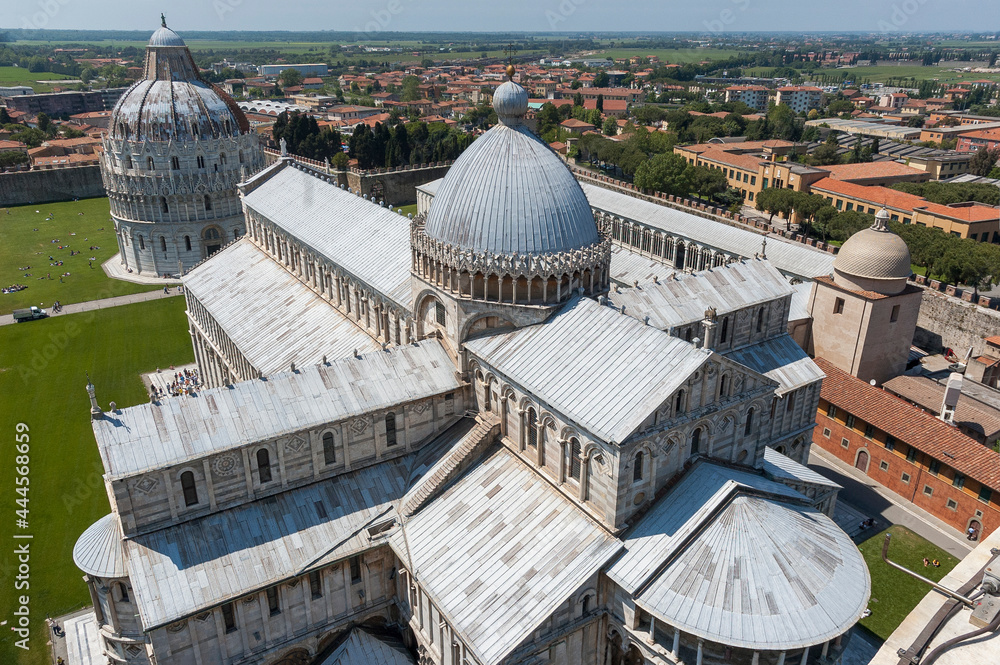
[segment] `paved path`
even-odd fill
[[[53,315],[51,307],[45,309],[51,317],[58,317],[63,315],[109,308],[182,295],[175,287],[170,289],[169,293],[165,293],[161,290],[96,300],[64,305],[61,312]],[[15,323],[12,314],[7,314],[0,317],[0,325],[7,325]]]
[[[881,517],[885,522],[905,526],[960,559],[965,557],[973,548],[973,544],[966,540],[964,534],[913,504],[902,499],[864,474],[831,455],[815,444],[811,447],[808,467],[843,486],[837,502],[843,501],[864,514]],[[877,528],[872,531],[872,535],[881,530]]]

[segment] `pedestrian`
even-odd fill
[[[93,267],[92,262],[93,264],[92,260],[90,261],[89,262],[89,266],[92,270]]]
[[[936,559],[935,558],[932,562],[932,565],[935,567],[940,567],[940,562]]]
[[[928,558],[924,557],[923,560],[923,565],[924,567],[928,567],[930,564],[930,562]]]
[[[975,535],[975,528],[970,526],[968,530],[967,531],[967,539],[969,540],[973,540]]]

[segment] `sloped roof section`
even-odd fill
[[[185,288],[211,315],[252,366],[265,375],[288,371],[293,361],[299,366],[318,363],[324,356],[331,359],[375,351],[381,348],[368,334],[283,267],[246,237],[215,254],[212,259],[193,269],[184,279]]]
[[[527,391],[543,397],[548,405],[582,428],[605,441],[622,442],[664,401],[710,358],[711,353],[588,299],[578,298],[569,302],[548,322],[507,333],[471,340],[465,344],[468,350]]]
[[[807,385],[821,381],[825,375],[816,364],[789,335],[786,334],[727,353],[726,357],[770,378],[780,384],[775,394],[781,395]]]
[[[121,540],[122,536],[116,514],[112,513],[103,517],[86,529],[74,545],[73,554],[74,563],[87,574],[103,578],[124,577],[127,573]]]
[[[794,290],[785,277],[767,260],[750,259],[691,274],[676,274],[674,278],[656,283],[641,283],[638,287],[613,290],[608,297],[618,307],[625,306],[625,313],[640,319],[649,316],[651,325],[663,330],[703,320],[707,309],[713,307],[721,315],[792,295]]]
[[[108,478],[113,479],[138,474],[241,446],[250,441],[261,441],[384,408],[456,390],[461,387],[452,361],[438,340],[424,340],[419,343],[335,361],[325,366],[309,366],[296,371],[200,392],[194,397],[171,399],[126,408],[93,421],[93,428]]]
[[[409,221],[406,217],[325,181],[306,167],[280,162],[255,188],[243,197],[246,206],[259,213],[285,231],[356,278],[405,309],[410,307],[410,269],[411,259]]]
[[[621,543],[503,447],[472,468],[441,495],[403,525],[405,540],[399,531],[391,537],[390,544],[462,637],[482,665],[494,665],[504,659],[620,549]]]
[[[401,644],[392,644],[370,633],[362,628],[354,628],[349,634],[346,640],[335,649],[327,658],[323,660],[321,665],[414,665],[414,661],[405,647]]]

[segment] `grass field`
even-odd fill
[[[722,60],[736,55],[739,51],[735,49],[731,50],[725,49],[701,48],[679,49],[669,49],[643,48],[611,48],[596,52],[593,57],[611,57],[617,59],[635,57],[643,57],[653,55],[658,56],[663,63],[678,64],[697,63],[703,61]]]
[[[50,85],[37,83],[40,79],[45,81],[73,79],[72,76],[47,72],[41,72],[33,73],[24,68],[11,66],[0,66],[0,86],[11,86],[22,85],[32,87],[37,93],[48,92],[52,89]]]
[[[107,198],[94,198],[77,201],[14,207],[0,211],[0,286],[5,288],[14,284],[25,284],[27,289],[9,294],[0,294],[0,314],[8,314],[14,309],[42,303],[48,308],[57,298],[64,305],[72,303],[154,290],[160,287],[135,284],[109,279],[101,268],[100,264],[118,252],[113,224],[110,220]],[[49,265],[62,260],[63,266]],[[46,222],[50,212],[55,216]],[[83,253],[70,256],[70,251]],[[89,265],[93,256],[93,268]]]
[[[4,395],[0,412],[0,431],[13,443],[16,423],[26,423],[30,429],[30,457],[29,530],[33,537],[30,577],[31,648],[27,653],[13,646],[13,632],[0,630],[0,664],[41,665],[49,662],[45,645],[48,638],[43,621],[47,615],[58,615],[89,604],[90,597],[72,558],[73,543],[87,527],[110,510],[101,475],[103,471],[91,429],[86,384],[88,371],[97,389],[98,401],[105,409],[111,400],[121,407],[145,402],[146,394],[138,374],[194,361],[184,315],[184,299],[180,297],[0,327],[0,395]],[[14,525],[14,447],[4,445],[0,467],[0,491],[5,509],[0,525],[0,540],[9,546]],[[13,581],[15,559],[6,545],[0,558],[0,607],[15,608]],[[3,619],[11,618],[6,608]]]
[[[860,624],[882,639],[886,639],[929,591],[929,586],[885,564],[881,559],[881,550],[886,532],[881,532],[858,546],[866,561],[871,575],[872,589],[870,604],[871,615],[861,620]],[[892,534],[889,556],[891,560],[935,581],[940,580],[958,563],[958,559],[906,528],[892,525],[887,531]],[[922,566],[925,557],[932,561],[937,558],[941,567]]]
[[[995,73],[991,74],[950,71],[947,67],[928,66],[893,66],[875,65],[875,66],[838,69],[827,68],[803,73],[803,77],[807,79],[813,76],[846,74],[849,80],[859,83],[867,79],[873,82],[884,82],[890,78],[915,78],[918,82],[922,80],[936,80],[942,83],[954,84],[981,79],[1000,81],[1000,74]],[[774,68],[752,68],[744,70],[744,75],[751,76],[768,76]]]

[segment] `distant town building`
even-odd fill
[[[822,102],[823,92],[821,88],[810,86],[786,86],[777,88],[776,105],[784,104],[788,106],[797,114],[806,113],[813,109],[818,109],[822,107]]]
[[[761,112],[767,111],[771,92],[767,87],[759,85],[736,85],[726,88],[725,102],[730,103],[739,101]]]
[[[99,111],[110,110],[125,91],[125,87],[92,91],[72,91],[53,93],[33,94],[14,96],[7,99],[7,108],[33,115],[44,113],[52,117]]]
[[[310,64],[282,64],[262,65],[258,66],[258,75],[268,77],[277,77],[284,71],[288,69],[296,69],[304,78],[315,77],[325,77],[329,73],[327,64],[323,63],[314,63]]]

